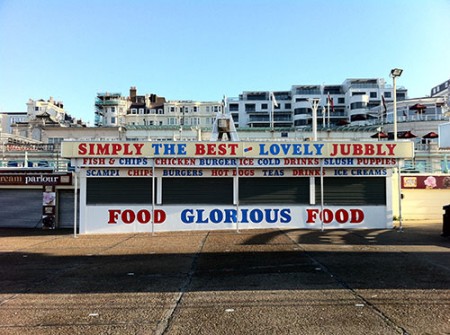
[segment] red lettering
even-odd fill
[[[135,213],[133,210],[129,209],[124,210],[116,209],[109,209],[108,212],[108,224],[117,224],[119,217],[122,222],[126,224],[130,224],[136,221],[141,224],[146,224],[150,222],[152,216],[151,211],[144,209],[139,210]],[[157,209],[153,211],[154,215],[154,224],[160,224],[165,222],[167,216],[164,210]]]
[[[362,210],[358,209],[350,209],[351,218],[350,219],[350,223],[355,224],[361,223],[364,219],[364,213]]]
[[[146,223],[150,222],[151,217],[151,213],[147,210],[139,210],[137,213],[136,218],[137,216],[137,221],[142,224],[146,224]]]
[[[321,219],[323,220],[324,224],[328,224],[332,222],[334,216],[332,210],[328,209],[324,209],[321,214]]]
[[[230,155],[236,155],[236,149],[238,148],[238,144],[228,144],[228,146],[230,149]]]
[[[166,221],[166,215],[165,211],[159,209],[155,209],[157,210],[154,210],[154,223],[156,224],[160,224]]]
[[[365,147],[365,154],[368,155],[374,155],[375,151],[374,146],[373,144],[366,144]]]
[[[204,144],[195,144],[196,148],[195,155],[205,155],[205,153],[206,153]]]
[[[216,148],[215,144],[207,144],[207,155],[216,155]]]
[[[130,224],[134,222],[136,217],[135,213],[131,210],[124,210],[122,213],[121,217],[122,221],[126,224]]]
[[[144,145],[142,142],[141,144],[135,143],[134,146],[136,150],[136,153],[134,154],[138,155],[142,155],[142,149]]]
[[[363,146],[360,144],[354,144],[353,147],[354,147],[353,152],[354,155],[362,155],[363,153]]]
[[[117,222],[118,217],[121,210],[113,209],[115,210],[109,210],[109,217],[108,224],[116,224]]]
[[[388,155],[393,156],[394,156],[394,152],[396,145],[397,144],[386,144],[386,145],[388,149],[389,150]]]
[[[340,224],[350,223],[353,224],[358,224],[363,222],[365,216],[363,211],[360,209],[351,209],[347,210],[342,208],[337,210],[334,212],[333,210],[326,208],[321,211],[315,207],[311,209],[306,209],[306,223],[311,224],[317,223],[318,220],[322,220],[324,224],[329,224],[334,221]]]
[[[346,210],[342,209],[340,209],[336,211],[335,216],[337,222],[341,224],[348,222],[349,218],[349,214]]]
[[[120,150],[121,152],[122,146],[123,145],[116,143],[115,143],[111,145],[112,149],[112,155],[117,155]]]
[[[86,143],[81,143],[80,145],[79,143],[78,150],[78,154],[81,155],[86,155],[87,152]]]
[[[218,149],[219,149],[218,154],[221,155],[226,155],[227,151],[227,149],[226,144],[219,144]]]
[[[306,223],[315,223],[317,216],[319,213],[319,209],[306,209],[307,214],[307,218]]]
[[[109,144],[90,144],[90,152],[88,152],[92,155],[108,155],[109,153]],[[97,152],[94,150],[97,145]]]

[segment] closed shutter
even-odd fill
[[[41,222],[43,209],[43,190],[27,189],[28,190],[20,189],[0,189],[0,227],[31,228],[40,227],[42,226]]]
[[[164,205],[175,204],[210,204],[214,205],[227,204],[231,205],[233,202],[233,178],[163,178],[162,185],[162,200]]]
[[[309,204],[310,198],[310,178],[288,178],[239,178],[239,202],[242,205],[257,204]]]
[[[379,177],[360,177],[358,178],[332,177],[323,178],[324,182],[324,203],[327,205],[386,205],[386,179]],[[316,190],[316,203],[320,205],[320,178],[315,178]]]
[[[58,190],[58,200],[57,204],[58,208],[58,228],[73,228],[74,220],[74,190]],[[77,220],[79,217],[79,195],[78,197],[78,211]],[[77,225],[79,224],[79,220],[78,220]]]
[[[152,178],[87,178],[87,205],[106,204],[152,204]]]

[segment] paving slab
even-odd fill
[[[0,229],[0,334],[249,334],[450,334],[450,239],[440,237],[441,223],[406,222],[402,230],[341,230],[319,231],[274,229],[264,230],[156,233],[72,236],[70,231],[60,230],[48,231],[16,229]]]

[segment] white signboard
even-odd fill
[[[84,215],[81,219],[80,233],[123,233],[146,232],[184,231],[203,230],[227,230],[273,228],[337,229],[383,229],[392,228],[392,218],[387,215],[386,206],[327,206],[322,210],[320,206],[281,206],[253,207],[243,206],[238,208],[234,206],[166,206],[154,209],[150,206],[116,206],[112,205],[102,206],[86,206]]]

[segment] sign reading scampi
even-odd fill
[[[62,143],[62,156],[72,159],[72,164],[79,169],[80,187],[80,233],[115,233],[196,230],[270,228],[344,229],[353,228],[364,229],[391,228],[393,224],[392,193],[392,170],[401,159],[414,157],[414,148],[411,142],[384,142],[380,141],[356,142],[345,141],[335,142],[109,142],[71,142]]]

